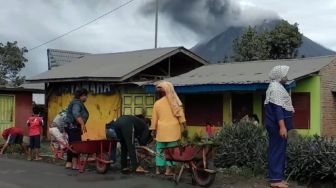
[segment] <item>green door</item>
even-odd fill
[[[10,95],[0,95],[0,133],[2,133],[2,131],[10,127],[14,126],[15,121],[14,104],[14,96]]]

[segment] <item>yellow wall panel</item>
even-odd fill
[[[86,125],[88,130],[87,134],[84,134],[82,138],[84,140],[93,140],[106,139],[105,132],[105,125],[112,120],[120,116],[121,102],[121,96],[118,94],[110,95],[98,94],[96,95],[89,95],[88,101],[85,104],[89,112],[90,116],[88,121]],[[65,109],[73,98],[73,96],[69,94],[64,94],[60,96],[53,95],[49,97],[48,108],[48,124],[50,124],[56,115],[63,109]]]

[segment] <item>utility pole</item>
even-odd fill
[[[157,44],[158,40],[157,42],[158,38],[158,12],[159,4],[158,0],[156,0],[156,6],[155,21],[155,43],[154,47],[157,48]]]

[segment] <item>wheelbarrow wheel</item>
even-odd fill
[[[196,164],[197,169],[193,168],[192,169],[192,182],[198,184],[200,186],[204,187],[208,187],[214,183],[216,175],[215,173],[210,173],[206,171],[203,170],[203,161],[197,161]]]
[[[101,161],[97,160],[96,161],[96,170],[98,174],[105,174],[109,169],[110,164],[109,163],[105,163]],[[104,156],[104,160],[108,161],[110,160],[108,155],[109,154],[105,153],[102,155]],[[100,154],[97,154],[97,156],[100,156]]]

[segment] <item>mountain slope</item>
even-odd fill
[[[191,49],[194,52],[212,63],[216,63],[223,60],[225,56],[230,57],[233,55],[233,51],[232,46],[233,40],[242,35],[246,27],[230,27],[225,31],[216,36],[208,41],[198,44]],[[298,57],[303,56],[308,57],[329,55],[336,54],[335,52],[326,48],[319,44],[304,36],[303,35],[302,41],[303,43],[299,49],[299,53]],[[261,32],[265,30],[274,28],[276,24],[280,22],[280,20],[274,20],[272,21],[264,22],[264,23],[256,27],[257,31]]]

